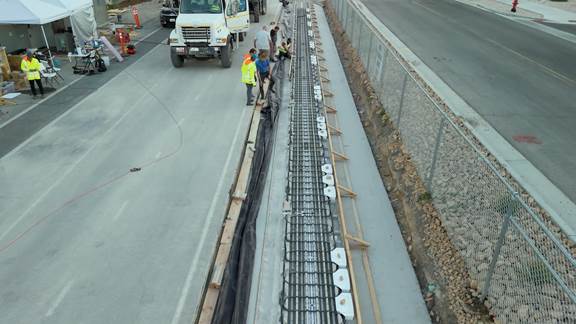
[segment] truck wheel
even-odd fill
[[[267,0],[262,0],[262,3],[260,5],[260,10],[261,8],[260,14],[262,15],[266,15],[267,9]]]
[[[171,60],[172,64],[175,68],[179,68],[183,66],[184,61],[184,57],[176,54],[175,52],[171,51]]]
[[[222,67],[226,68],[230,68],[232,63],[231,58],[231,52],[232,44],[230,40],[227,45],[220,48],[220,58]]]

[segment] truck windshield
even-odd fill
[[[208,14],[217,13],[222,13],[222,4],[221,0],[181,0],[180,7],[180,13],[197,13],[195,14],[202,13],[210,13]]]

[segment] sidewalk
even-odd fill
[[[512,0],[456,0],[460,2],[478,7],[482,9],[511,17],[515,17],[536,20],[544,21],[552,23],[565,24],[576,24],[576,0],[568,0],[564,2],[560,2],[545,0],[519,0],[518,9],[516,13],[511,12]]]
[[[39,105],[54,96],[59,96],[60,92],[74,84],[87,75],[75,74],[71,71],[75,61],[70,62],[66,55],[54,55],[61,63],[61,69],[60,73],[65,80],[58,79],[54,87],[45,87],[45,95],[44,99],[33,99],[30,95],[30,89],[18,91],[22,94],[12,100],[16,105],[8,105],[0,106],[0,128],[1,128],[16,118]],[[157,31],[160,27],[159,20],[159,12],[161,5],[156,1],[150,1],[137,5],[142,23],[142,29],[138,30],[133,38],[132,43],[137,43]],[[128,24],[134,23],[131,15],[124,15],[122,21]],[[113,58],[110,64],[115,65],[119,63]],[[131,63],[125,62],[120,63],[125,65]],[[108,74],[105,72],[98,74]],[[136,57],[140,56],[138,52]],[[112,77],[112,73],[108,73]]]

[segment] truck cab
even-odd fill
[[[163,27],[175,27],[175,23],[178,15],[179,5],[180,0],[163,0],[160,15],[160,22]]]
[[[170,42],[171,60],[174,67],[181,67],[185,59],[194,58],[206,58],[215,57],[220,59],[222,66],[227,68],[231,66],[231,55],[234,48],[234,43],[238,40],[248,31],[250,22],[248,4],[247,0],[228,0],[228,4],[223,0],[180,0],[179,14],[176,20],[175,28],[170,35]]]

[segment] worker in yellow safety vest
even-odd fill
[[[257,83],[256,76],[256,67],[255,62],[257,57],[255,49],[250,49],[250,57],[244,60],[241,68],[242,76],[242,83],[246,84],[247,90],[247,106],[253,105],[253,97],[252,90]]]
[[[28,51],[25,55],[21,63],[21,70],[26,73],[28,78],[32,94],[35,99],[36,95],[35,82],[38,86],[40,91],[41,96],[44,97],[44,90],[41,81],[40,73],[41,67],[40,63],[33,53]]]

